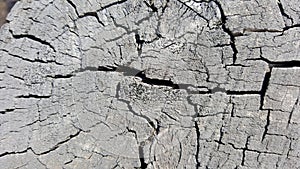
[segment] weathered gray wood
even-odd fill
[[[261,0],[205,0],[201,1],[181,0],[21,0],[15,4],[7,18],[8,22],[0,28],[0,165],[2,169],[21,168],[79,168],[197,168],[202,169],[229,168],[245,169],[260,168],[284,168],[295,169],[300,167],[300,106],[299,97],[300,93],[299,4],[296,0],[265,1]]]

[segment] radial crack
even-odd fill
[[[246,140],[245,147],[241,150],[243,150],[242,153],[242,157],[241,166],[244,166],[245,164],[246,150],[248,150],[248,146],[250,137],[249,135]]]
[[[200,166],[199,156],[200,152],[200,132],[197,122],[195,121],[196,138],[197,139],[196,142],[196,152],[195,156],[196,164],[196,168],[198,169]]]
[[[235,38],[234,34],[230,29],[226,27],[226,24],[227,18],[223,10],[222,6],[219,1],[213,0],[218,7],[221,15],[222,27],[223,31],[227,33],[230,37],[230,45],[232,49],[233,53],[233,63],[234,65],[237,59],[237,55],[238,51],[235,44]]]
[[[139,147],[139,159],[141,164],[140,169],[146,169],[148,165],[145,161],[144,153],[143,148],[143,142],[142,142]]]
[[[265,137],[268,133],[268,128],[270,124],[270,110],[268,110],[267,117],[266,122],[267,120],[265,127],[264,128],[264,132],[263,132],[261,141],[263,142],[265,138]]]
[[[277,3],[280,10],[282,16],[291,21],[291,25],[295,24],[294,23],[294,22],[293,18],[288,15],[284,10],[283,6],[281,2],[281,0],[277,0]]]
[[[263,81],[261,90],[260,95],[261,99],[260,97],[260,110],[263,110],[264,100],[269,84],[270,79],[272,70],[272,68],[271,66],[269,71],[265,73],[265,76]]]

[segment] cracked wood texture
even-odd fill
[[[254,169],[295,169],[300,168],[300,54],[299,49],[300,13],[299,0],[144,0],[20,0],[12,8],[0,30],[0,163],[2,169],[24,168],[37,169],[131,168],[152,169],[185,168],[190,169]]]

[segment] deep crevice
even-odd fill
[[[221,2],[219,2],[215,0],[212,1],[218,6],[221,16],[222,26],[221,26],[224,32],[226,32],[230,37],[230,45],[233,51],[233,63],[234,65],[237,59],[237,55],[238,51],[235,44],[235,36],[233,32],[228,28],[227,29],[226,24],[227,18],[224,12],[220,3]]]
[[[196,152],[195,156],[196,164],[196,168],[199,169],[200,165],[199,157],[200,149],[200,132],[199,127],[196,121],[195,121],[194,125],[195,123],[196,136],[196,140],[197,138],[196,143]]]
[[[114,2],[105,6],[100,9],[102,10],[108,8],[115,5],[121,4],[127,1],[128,0],[121,0]]]
[[[90,72],[97,71],[112,72],[116,71],[117,69],[117,67],[112,66],[108,65],[106,66],[100,66],[96,67],[88,66],[87,67],[78,69],[79,70],[74,71],[74,73],[78,73],[88,71],[92,71]]]
[[[14,97],[17,98],[33,98],[40,99],[45,98],[49,98],[52,96],[46,96],[31,94],[27,94],[29,95],[21,95]]]
[[[270,110],[268,110],[267,119],[265,120],[267,120],[266,124],[264,128],[264,130],[261,141],[262,143],[264,141],[265,137],[266,136],[268,132],[268,128],[270,124]]]
[[[286,61],[270,61],[270,60],[263,57],[262,54],[262,48],[260,48],[260,58],[248,59],[245,60],[261,60],[266,62],[267,64],[268,62],[269,70],[269,71],[265,73],[265,75],[262,86],[260,93],[261,97],[260,102],[260,110],[264,110],[263,107],[265,94],[266,94],[268,86],[269,86],[269,82],[271,77],[272,69],[275,68],[287,68],[300,67],[300,61],[296,60]]]
[[[161,122],[160,121],[156,119],[157,126],[155,131],[156,133],[156,135],[158,135],[160,131],[161,126]]]
[[[177,84],[175,84],[170,80],[155,79],[147,78],[144,72],[145,71],[140,71],[139,73],[134,76],[139,77],[141,78],[143,83],[146,83],[150,85],[165,86],[170,87],[174,89],[179,89],[179,85]]]
[[[227,90],[226,93],[228,95],[252,95],[259,94],[262,92],[258,91],[249,91],[251,90],[247,91],[235,91]]]
[[[78,9],[77,11],[77,6],[74,4],[72,0],[66,0],[73,8],[77,16],[79,16]]]
[[[137,133],[136,131],[131,129],[128,127],[126,127],[126,128],[129,133],[133,133],[135,136],[136,141],[138,142]]]
[[[220,136],[218,141],[217,139],[216,141],[218,144],[218,148],[217,148],[219,151],[220,145],[225,145],[222,141],[224,134],[223,127],[225,126],[222,125],[219,132],[220,132]]]
[[[117,69],[117,67],[111,66],[107,65],[109,66],[98,66],[97,70],[100,71],[108,71],[108,72],[112,71],[116,71]]]
[[[83,14],[85,15],[79,16],[79,18],[83,18],[87,16],[91,16],[96,18],[98,22],[99,23],[103,26],[106,26],[104,24],[100,19],[97,13],[98,12],[89,12],[85,13]]]
[[[243,28],[243,33],[242,34],[245,32],[262,32],[277,33],[282,33],[282,30],[272,29],[264,29],[250,28],[245,28],[244,30]]]
[[[48,77],[56,79],[71,78],[77,74],[78,73],[86,72],[87,71],[96,72],[100,71],[107,72],[113,72],[117,71],[117,67],[112,66],[108,65],[106,66],[101,66],[95,67],[89,66],[82,68],[79,69],[74,71],[70,74],[60,75],[49,75],[45,76]]]
[[[230,117],[234,117],[235,115],[234,114],[235,108],[235,104],[236,103],[232,102],[232,97],[230,97],[230,102],[228,102],[232,104],[232,108],[230,113]]]
[[[241,166],[244,166],[245,165],[245,161],[246,151],[248,150],[248,146],[250,137],[249,135],[246,140],[245,147],[241,149],[243,150],[242,153],[242,157]]]
[[[170,0],[166,0],[166,2],[164,6],[162,8],[162,14],[164,14],[166,9],[168,6],[168,4]]]
[[[135,38],[137,45],[137,50],[140,51],[142,50],[143,45],[145,42],[145,40],[142,40],[139,34],[135,34]]]
[[[300,27],[300,24],[294,24],[296,25],[286,26],[287,27],[283,28],[283,32],[284,31],[291,29],[291,28]]]
[[[262,87],[260,93],[260,98],[261,96],[260,101],[260,110],[263,110],[264,100],[269,84],[270,79],[272,70],[272,67],[270,67],[270,71],[266,72],[265,75],[262,85]]]
[[[296,67],[300,67],[300,61],[287,61],[275,62],[269,61],[269,65],[270,67],[283,68],[289,68]]]
[[[26,150],[18,152],[5,152],[1,154],[0,153],[0,158],[5,156],[8,155],[14,155],[26,153],[29,151],[27,150],[32,150],[31,147],[27,148]]]
[[[158,12],[158,8],[154,5],[154,3],[153,1],[150,5],[148,2],[144,1],[144,2],[148,8],[149,7],[152,11],[153,12]]]
[[[267,63],[268,63],[269,67],[271,68],[275,67],[276,68],[285,68],[300,67],[300,62],[299,60],[283,61],[272,61],[268,59],[263,57],[263,52],[261,47],[259,48],[260,50],[260,58],[246,59],[247,60],[251,60],[255,61],[257,60],[261,60]]]
[[[6,113],[15,111],[17,109],[12,109],[14,108],[10,109],[5,109],[4,111],[0,111],[0,114],[6,114]],[[1,125],[0,124],[0,126],[1,126]]]
[[[56,52],[55,48],[48,42],[37,37],[33,35],[27,34],[19,34],[17,35],[13,34],[12,30],[10,30],[11,34],[12,34],[13,38],[18,39],[27,38],[40,43],[49,47],[55,52]]]
[[[183,143],[179,142],[179,157],[177,163],[176,168],[178,168],[178,163],[179,165],[182,158],[182,150],[183,152],[182,148],[182,144]]]
[[[145,70],[139,70],[131,67],[125,66],[121,66],[117,65],[115,66],[105,65],[107,66],[103,66],[93,67],[89,66],[84,68],[81,68],[77,70],[72,72],[72,73],[73,74],[48,76],[48,77],[57,78],[70,78],[76,74],[77,73],[88,71],[95,72],[95,71],[114,72],[118,72],[123,73],[124,76],[133,76],[141,78],[142,82],[151,85],[170,87],[173,89],[182,89],[186,90],[188,94],[208,94],[212,93],[212,91],[203,86],[196,86],[189,84],[177,84],[171,81],[172,80],[167,80],[151,78],[146,77]],[[196,89],[206,89],[206,91],[200,91]],[[190,89],[194,87],[194,90]]]
[[[299,60],[283,61],[271,61],[265,58],[261,57],[262,58],[246,59],[247,60],[253,60],[253,61],[257,60],[261,60],[266,62],[266,64],[267,62],[270,68],[276,67],[274,68],[285,68],[300,67],[300,62]]]
[[[290,20],[292,25],[293,25],[294,21],[293,22],[293,18],[292,18],[286,13],[285,12],[283,6],[281,2],[281,0],[277,0],[277,3],[280,10],[282,16]]]
[[[56,79],[64,79],[71,78],[74,76],[71,74],[67,74],[65,75],[49,75],[45,76],[48,77]]]
[[[139,147],[139,159],[141,164],[140,169],[146,169],[148,165],[149,164],[145,163],[145,159],[143,150],[143,146],[141,145]],[[144,143],[140,143],[142,144]]]

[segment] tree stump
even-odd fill
[[[5,17],[8,11],[7,3],[0,3],[1,15],[0,44],[0,163],[2,169],[22,168],[39,169],[139,168],[144,169],[167,168],[223,169],[284,168],[295,169],[300,167],[300,52],[299,48],[300,10],[298,1],[294,0],[265,1],[261,0],[205,0],[199,1],[183,0],[19,0]]]

